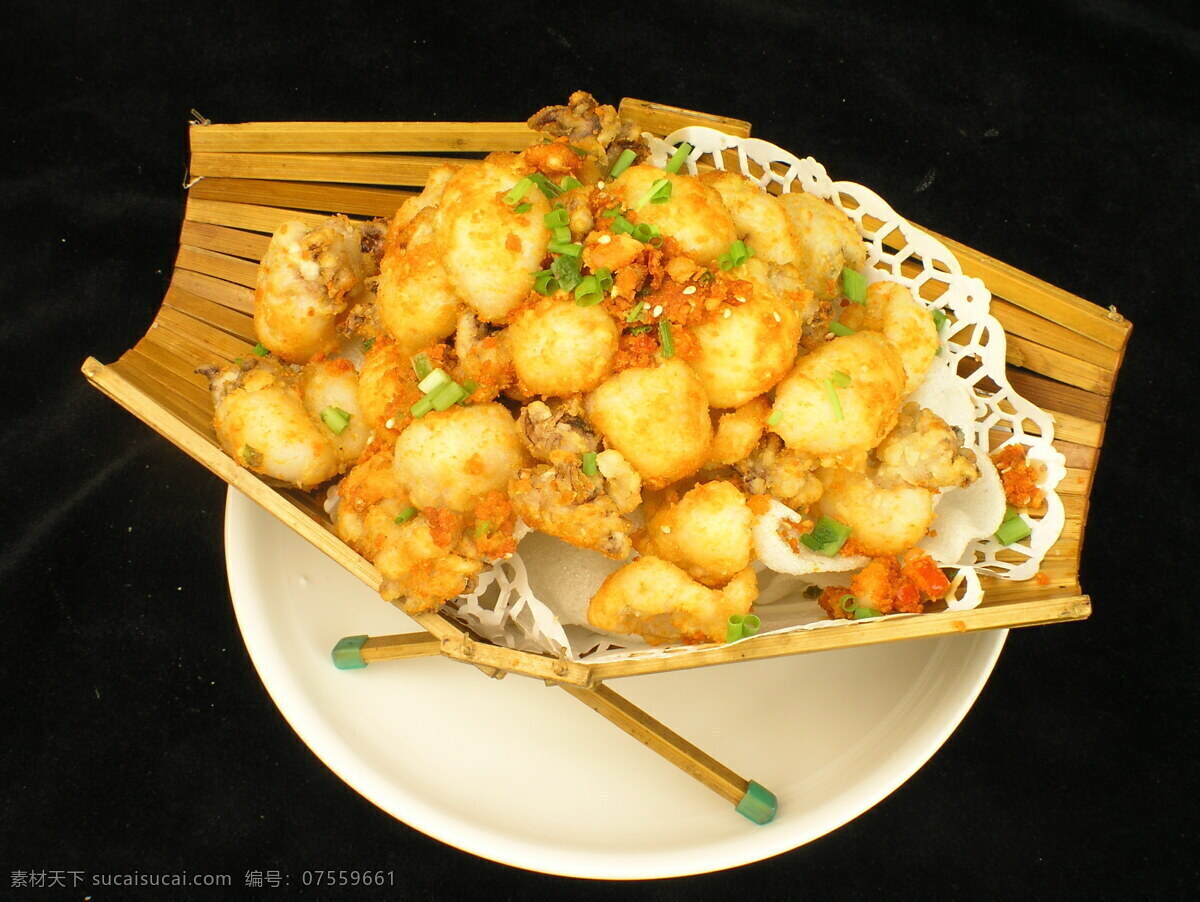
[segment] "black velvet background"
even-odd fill
[[[245,870],[370,867],[397,871],[396,898],[607,896],[614,886],[527,873],[474,858],[410,830],[351,791],[303,746],[269,700],[244,649],[229,603],[221,544],[225,485],[84,382],[78,368],[88,354],[110,363],[143,335],[164,294],[182,217],[189,109],[219,122],[307,119],[517,120],[581,87],[610,103],[629,95],[751,120],[756,134],[823,162],[833,176],[869,184],[903,215],[1129,317],[1136,326],[1113,404],[1089,521],[1081,578],[1096,607],[1090,622],[1015,631],[977,705],[935,758],[892,796],[848,826],[791,853],[731,872],[619,887],[650,898],[1184,897],[1200,888],[1197,854],[1194,399],[1196,390],[1197,118],[1194,92],[1200,38],[1191,3],[1088,2],[915,4],[669,2],[565,8],[531,2],[479,5],[447,0],[429,4],[304,4],[16,3],[4,20],[0,333],[5,406],[0,461],[8,502],[0,571],[5,652],[0,657],[0,898],[83,898],[85,890],[13,889],[11,872],[35,870],[231,872],[239,896],[295,897],[299,890],[241,890]],[[171,898],[220,899],[217,889]]]

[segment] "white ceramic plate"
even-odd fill
[[[964,717],[991,672],[1007,633],[995,631],[766,660],[612,681],[613,688],[731,768],[777,794],[780,812],[772,823],[758,827],[736,813],[732,806],[556,687],[518,676],[492,681],[470,666],[439,658],[375,664],[361,670],[339,671],[331,663],[330,650],[343,635],[415,632],[417,625],[272,517],[231,488],[226,509],[226,555],[233,602],[247,648],[271,697],[304,742],[341,778],[370,801],[417,830],[473,854],[522,868],[567,876],[624,879],[682,876],[738,866],[791,850],[850,821],[891,793],[929,759]]]

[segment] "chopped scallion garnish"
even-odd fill
[[[643,243],[650,243],[655,239],[660,238],[660,232],[657,226],[647,223],[640,223],[633,228],[630,234],[636,240]]]
[[[829,325],[827,330],[836,336],[842,337],[855,334],[855,330],[848,327],[837,321],[833,321]]]
[[[484,520],[477,523],[474,530],[474,537],[478,539],[488,535],[492,529],[492,525],[490,521]]]
[[[340,435],[348,427],[351,415],[340,408],[331,405],[321,410],[319,416],[323,423],[336,435]]]
[[[412,359],[412,364],[415,372],[419,380],[426,378],[432,371],[433,367],[427,355],[423,352],[416,354]]]
[[[524,202],[513,207],[513,212],[517,214],[523,214],[529,212],[532,207],[531,203]]]
[[[670,323],[666,318],[659,321],[659,333],[663,359],[668,359],[674,356],[675,350]]]
[[[267,348],[259,341],[252,350],[255,355],[259,357],[265,357],[269,352]]]
[[[824,379],[824,386],[833,412],[834,420],[839,422],[844,419],[843,412],[840,401],[833,383],[832,379]]]
[[[551,266],[550,271],[558,283],[560,289],[566,291],[573,291],[579,283],[581,278],[581,262],[580,257],[567,254],[562,254],[555,258]]]
[[[782,411],[774,410],[767,419],[767,425],[772,426],[778,425],[782,418]]]
[[[626,316],[626,323],[632,323],[638,321],[645,306],[645,300],[639,300]]]
[[[636,159],[636,154],[632,149],[628,149],[623,150],[614,163],[609,175],[610,179],[617,179]]]
[[[543,222],[548,228],[555,229],[568,226],[569,222],[569,215],[565,209],[560,206],[556,206],[551,212],[543,216]]]
[[[859,606],[855,609],[853,619],[857,620],[873,618],[882,616],[882,612],[872,608]]]
[[[431,402],[433,409],[440,412],[445,411],[467,397],[468,393],[462,386],[455,382],[451,382],[438,388],[427,396]]]
[[[586,475],[590,476],[598,474],[597,452],[586,452],[582,455],[581,466],[582,472]]]
[[[574,291],[575,301],[578,306],[585,307],[596,305],[602,301],[604,296],[597,276],[589,275],[581,278],[578,285]]]
[[[852,594],[845,594],[839,599],[838,606],[843,612],[852,613],[858,608],[858,600],[856,596]]]
[[[533,185],[533,181],[528,177],[522,177],[509,192],[504,195],[503,199],[505,203],[510,205],[517,204],[526,194]]]
[[[682,142],[676,149],[666,164],[665,171],[672,173],[678,173],[693,149],[688,143]]]
[[[757,633],[761,625],[761,620],[758,616],[751,614],[731,614],[727,620],[726,641],[733,642],[752,636]]]
[[[867,281],[864,275],[848,267],[844,267],[841,278],[843,295],[852,302],[860,304],[866,304]]]
[[[370,351],[373,346],[375,340],[373,337],[365,339],[362,343],[362,348],[364,352]]]
[[[428,373],[418,384],[418,388],[423,392],[427,394],[432,392],[441,387],[452,382],[451,378],[444,370],[439,367]]]
[[[568,240],[564,242],[553,240],[548,244],[547,249],[550,253],[559,254],[563,254],[574,257],[580,256],[582,252],[582,245],[577,243],[571,243],[568,236]]]
[[[822,516],[818,521],[810,533],[800,536],[800,541],[807,547],[817,553],[830,557],[834,556],[842,547],[851,534],[852,528],[841,523],[827,516]]]
[[[559,290],[560,285],[552,270],[544,270],[533,274],[535,275],[534,290],[541,295],[548,296],[553,294]]]
[[[1031,527],[1011,506],[1006,512],[1006,518],[995,534],[996,539],[1003,545],[1009,545],[1022,540],[1030,536],[1032,532]]]
[[[837,388],[847,388],[851,383],[851,377],[843,371],[837,370],[833,372],[832,381]]]
[[[563,193],[562,189],[549,180],[548,178],[540,173],[534,173],[527,177],[533,184],[535,184],[547,199],[554,199]]]
[[[939,308],[933,308],[931,311],[931,315],[934,321],[935,328],[939,333],[943,325],[950,319],[945,312]]]
[[[560,182],[560,190],[564,192],[583,187],[583,184],[572,176],[568,175]]]
[[[667,179],[664,178],[655,180],[652,185],[638,200],[634,205],[632,209],[639,210],[648,203],[653,203],[658,204],[667,202],[670,198],[672,189],[672,183]]]
[[[610,269],[606,267],[599,267],[594,273],[598,280],[601,288],[605,293],[609,292],[613,288],[614,282]]]
[[[395,524],[400,525],[406,522],[416,516],[419,510],[414,506],[410,505],[402,510],[394,519]]]
[[[729,251],[718,257],[718,266],[723,271],[728,271],[742,264],[755,254],[754,250],[746,246],[743,240],[737,240],[730,246]]]

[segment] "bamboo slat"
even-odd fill
[[[253,123],[193,125],[189,131],[192,153],[249,152],[327,153],[465,152],[516,151],[524,149],[535,139],[535,134],[523,123],[502,122],[488,123],[460,122],[387,122],[367,123],[323,122],[257,122]]]
[[[265,235],[198,222],[185,220],[182,226],[180,240],[181,245],[194,247],[242,257],[256,263],[261,260],[269,245],[270,238]]]
[[[190,165],[190,175],[248,179],[262,179],[378,185],[423,186],[431,170],[443,165],[461,165],[461,160],[420,156],[413,157],[348,154],[210,153],[193,153]]]
[[[368,217],[392,217],[404,200],[418,192],[397,189],[256,179],[220,178],[204,178],[191,189],[190,196],[198,200],[210,200],[284,207],[300,210]]]

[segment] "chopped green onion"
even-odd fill
[[[340,408],[331,405],[320,411],[319,416],[323,423],[336,435],[340,435],[348,427],[351,415]]]
[[[767,419],[766,423],[770,426],[776,426],[782,420],[782,411],[778,410],[774,410]]]
[[[477,523],[474,530],[474,537],[478,539],[483,537],[490,533],[492,529],[492,525],[490,521],[484,520]]]
[[[414,506],[410,505],[402,510],[394,519],[394,523],[398,525],[403,524],[417,515],[418,509]]]
[[[643,243],[650,243],[652,240],[660,237],[660,230],[655,226],[648,223],[640,223],[633,228],[630,234],[636,240]]]
[[[263,462],[263,456],[262,452],[248,444],[244,444],[240,454],[246,467],[259,467]]]
[[[567,147],[579,157],[585,159],[588,155],[588,151],[583,148],[571,144],[567,144]]]
[[[851,377],[843,371],[835,370],[832,379],[833,384],[839,388],[847,388],[851,383]]]
[[[620,206],[618,205],[605,210],[602,214],[602,218],[611,219],[620,215]]]
[[[655,180],[651,186],[639,199],[634,205],[632,209],[639,210],[648,203],[653,203],[657,204],[666,202],[670,199],[672,188],[672,183],[667,179],[664,178]]]
[[[551,212],[543,216],[543,222],[548,228],[555,229],[567,226],[569,225],[569,214],[562,206],[556,206]]]
[[[743,615],[737,614],[731,614],[727,620],[726,641],[731,643],[754,635],[761,626],[760,618],[752,614]]]
[[[866,305],[866,292],[867,288],[866,277],[855,270],[844,266],[841,278],[843,295],[854,303]]]
[[[560,285],[552,270],[544,270],[533,274],[535,275],[534,290],[541,295],[548,296],[553,294],[559,290]]]
[[[550,271],[558,283],[560,289],[566,291],[573,291],[581,280],[581,261],[579,257],[568,254],[562,254],[555,258],[551,266]]]
[[[416,354],[412,359],[412,364],[415,372],[419,380],[422,380],[432,372],[433,368],[428,356],[423,352]]]
[[[428,394],[443,386],[452,382],[451,377],[440,367],[433,370],[418,383],[418,388],[423,392]]]
[[[718,261],[719,268],[723,271],[727,271],[741,265],[754,255],[755,251],[745,245],[744,241],[738,239],[730,247],[728,252],[719,256]]]
[[[523,214],[529,212],[532,207],[531,203],[524,202],[512,208],[515,214]]]
[[[858,608],[858,600],[856,596],[852,594],[845,594],[839,600],[838,605],[843,612],[852,613]]]
[[[561,191],[565,192],[571,190],[584,187],[582,183],[572,176],[568,175],[562,180],[559,186]],[[583,151],[579,153],[583,156]]]
[[[1011,517],[1006,513],[1006,519],[995,533],[995,538],[1003,545],[1010,545],[1031,536],[1032,530],[1028,523],[1013,509],[1009,508],[1012,513]]]
[[[931,315],[934,321],[935,328],[939,333],[942,327],[949,319],[945,312],[939,308],[933,308],[931,311]]]
[[[831,379],[825,379],[824,384],[829,401],[833,411],[834,420],[841,422],[844,418],[843,411],[835,388]]]
[[[421,418],[433,409],[432,395],[426,395],[410,407],[410,414],[415,418]]]
[[[626,316],[626,323],[634,323],[640,319],[641,314],[645,307],[645,300],[639,300]]]
[[[505,203],[511,205],[518,203],[525,196],[528,191],[534,184],[531,178],[523,176],[503,198]]]
[[[606,267],[600,267],[594,273],[598,280],[603,291],[607,293],[613,288],[614,282],[610,269]]]
[[[828,330],[836,336],[840,336],[842,337],[855,334],[855,330],[848,327],[837,321],[833,321],[828,325]]]
[[[629,331],[631,335],[643,335],[649,333],[654,327],[648,324],[640,324],[632,327]]]
[[[562,254],[574,257],[580,256],[582,252],[582,245],[577,243],[571,243],[568,235],[568,240],[564,242],[553,240],[548,244],[547,249],[551,253],[558,254]]]
[[[375,340],[373,337],[365,339],[362,343],[362,348],[364,352],[370,351],[373,346]]]
[[[688,143],[682,142],[676,149],[666,164],[665,171],[672,173],[678,173],[693,149]]]
[[[628,234],[633,231],[634,227],[618,210],[612,217],[611,230],[617,234]]]
[[[574,291],[575,301],[578,306],[585,307],[596,305],[605,298],[598,279],[596,275],[589,275],[581,278],[578,285]]]
[[[477,382],[470,379],[462,381],[461,385],[466,394],[460,403],[465,402],[479,387]]]
[[[466,398],[468,394],[462,386],[454,381],[440,387],[428,395],[434,410],[445,411]]]
[[[252,350],[255,355],[261,358],[266,356],[269,352],[267,348],[259,341]]]
[[[675,350],[669,321],[665,319],[659,321],[659,333],[663,359],[668,359],[674,356]]]
[[[581,469],[584,474],[590,476],[598,474],[597,452],[585,452],[582,456]]]
[[[841,548],[852,533],[852,528],[841,523],[827,516],[822,516],[810,533],[800,536],[800,541],[807,547],[817,553],[830,557],[834,556]]]
[[[540,189],[544,196],[548,199],[554,199],[564,192],[545,176],[540,173],[534,173],[527,177],[527,178]]]
[[[610,171],[610,179],[617,179],[636,159],[636,153],[631,149],[627,148],[621,152]]]
[[[757,615],[751,614],[746,614],[743,619],[743,637],[753,636],[758,631],[761,626],[761,620]]]
[[[854,612],[854,619],[857,620],[873,618],[882,616],[882,612],[873,608],[865,607],[857,607]]]

